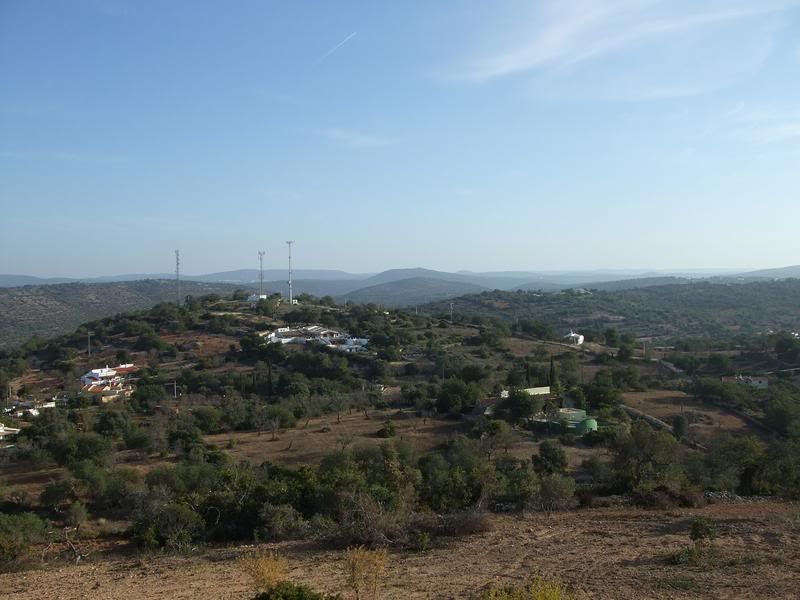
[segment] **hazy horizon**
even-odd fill
[[[295,239],[296,268],[328,268],[366,274],[410,264],[443,271],[529,270],[534,271],[616,270],[681,271],[698,268],[743,271],[800,264],[797,230],[800,209],[800,0],[673,2],[509,1],[500,11],[495,4],[433,3],[272,4],[247,0],[234,5],[115,0],[20,2],[0,5],[0,68],[4,74],[0,116],[0,273],[76,277],[173,271],[173,248],[181,248],[185,273],[206,273],[257,267],[257,250],[266,250],[265,268],[285,267],[285,239]]]
[[[662,269],[640,268],[588,268],[566,269],[491,269],[487,270],[465,269],[448,270],[422,266],[391,266],[375,271],[357,271],[344,268],[321,268],[313,266],[292,266],[295,274],[310,271],[321,271],[338,272],[366,278],[386,271],[422,269],[445,273],[481,275],[487,273],[525,273],[547,275],[573,274],[624,275],[649,274],[667,276],[678,274],[695,274],[699,276],[721,274],[736,274],[765,269],[782,268],[790,265],[736,268],[670,268]],[[25,276],[47,279],[88,279],[108,277],[119,277],[149,275],[163,275],[167,277],[174,277],[174,262],[172,263],[173,270],[166,269],[149,271],[140,269],[128,272],[104,272],[77,274],[68,273],[44,274],[13,272],[0,272],[0,275]],[[198,270],[187,272],[181,266],[181,277],[188,278],[246,270],[257,271],[259,266],[243,266],[217,270]],[[268,266],[265,263],[264,272],[287,271],[286,265]]]

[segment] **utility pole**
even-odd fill
[[[289,300],[291,306],[293,303],[292,276],[292,244],[295,242],[293,241],[285,241],[288,246],[288,280]]]
[[[181,307],[183,303],[181,288],[180,271],[180,251],[181,250],[177,249],[173,252],[175,253],[176,265],[175,271],[176,275],[177,291],[177,306]]]
[[[453,309],[454,303],[452,302],[449,303],[450,313],[450,320],[451,326],[453,323]]]
[[[265,253],[263,250],[258,252],[259,260],[259,301],[263,295],[263,258]]]

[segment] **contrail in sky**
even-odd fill
[[[319,58],[317,62],[321,62],[332,54],[344,45],[354,37],[356,36],[356,32],[353,32],[350,34],[337,44],[335,45],[327,51]]]

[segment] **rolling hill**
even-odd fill
[[[796,265],[779,268],[765,269],[741,273],[739,277],[748,278],[764,278],[775,279],[800,278],[800,265]]]
[[[487,289],[473,283],[454,281],[445,281],[438,279],[422,277],[416,277],[394,281],[391,281],[356,290],[337,300],[358,303],[372,303],[392,307],[405,307],[433,301],[444,300],[465,294],[472,294],[481,292]]]
[[[611,291],[542,293],[518,291],[494,291],[464,296],[453,300],[456,312],[469,318],[476,316],[512,321],[530,319],[545,323],[565,332],[572,328],[599,333],[611,326],[638,336],[668,337],[679,336],[729,338],[738,334],[758,334],[773,330],[800,331],[800,279],[743,283],[716,283],[709,281],[697,281]],[[447,314],[449,303],[439,301],[421,306],[425,313]]]
[[[174,300],[176,293],[175,281],[163,280],[143,280],[128,282],[106,283],[74,283],[6,288],[0,288],[0,349],[7,349],[25,341],[32,336],[50,337],[65,333],[88,321],[110,316],[121,312],[149,308],[160,302]],[[237,287],[228,285],[191,282],[182,282],[182,293],[198,296],[214,293],[229,294]]]

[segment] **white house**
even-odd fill
[[[563,338],[568,341],[567,343],[575,345],[582,345],[584,342],[584,335],[577,333],[570,329],[570,333]]]
[[[0,441],[4,441],[19,433],[21,429],[7,427],[0,422]]]
[[[329,348],[349,352],[355,352],[363,350],[368,344],[369,340],[365,338],[355,338],[346,333],[324,327],[320,325],[311,325],[300,327],[287,327],[279,328],[272,332],[260,332],[260,336],[265,338],[270,343],[293,344],[301,344],[314,343],[321,344]]]
[[[738,375],[736,376],[723,376],[720,380],[724,383],[729,383],[749,386],[758,389],[767,389],[769,386],[769,381],[768,377],[762,376],[750,376]]]
[[[539,387],[526,388],[522,390],[530,396],[550,395],[551,391],[550,386],[541,386]],[[502,390],[500,395],[501,399],[505,399],[509,398],[510,394],[509,390]]]
[[[118,381],[138,371],[138,367],[131,363],[121,364],[111,369],[107,364],[104,368],[93,369],[84,374],[81,378],[81,382],[84,386],[89,385],[109,383]]]

